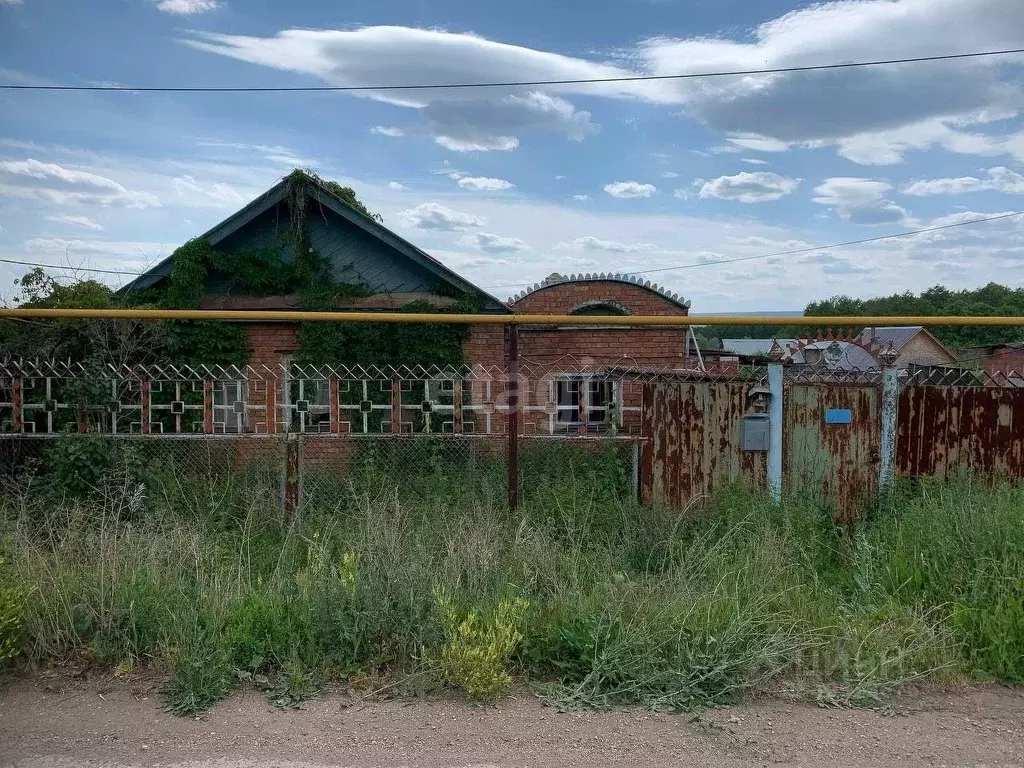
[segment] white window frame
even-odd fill
[[[554,405],[550,420],[550,430],[552,434],[563,431],[578,430],[582,423],[579,417],[579,397],[585,398],[585,411],[587,415],[586,430],[604,433],[621,427],[622,397],[622,388],[620,380],[596,378],[583,375],[560,377],[551,382],[551,399]],[[575,382],[579,388],[575,406],[571,403],[573,393],[569,390],[568,404],[562,404],[562,387]],[[606,386],[604,398],[596,398]],[[599,419],[593,418],[595,414],[601,414]],[[602,405],[596,404],[600,400],[604,400]],[[568,415],[572,418],[564,419],[563,415]]]

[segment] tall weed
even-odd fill
[[[613,458],[581,454],[545,468],[554,482],[532,488],[515,515],[500,503],[500,480],[486,455],[468,457],[480,475],[462,487],[450,465],[429,466],[414,495],[375,468],[384,459],[368,454],[330,497],[316,496],[292,522],[280,519],[257,466],[226,475],[210,466],[190,476],[171,458],[149,469],[112,462],[102,482],[83,496],[16,491],[0,497],[0,539],[9,539],[2,587],[32,596],[17,602],[17,648],[36,664],[82,651],[109,665],[155,664],[171,673],[164,697],[172,712],[202,712],[241,680],[258,683],[279,707],[298,703],[327,679],[399,680],[440,672],[440,680],[473,696],[494,696],[519,675],[563,708],[636,703],[667,710],[721,703],[782,676],[803,682],[826,703],[875,705],[903,681],[956,673],[1019,682],[1024,676],[1024,621],[1019,600],[1024,579],[1024,487],[967,480],[944,486],[925,484],[849,534],[835,527],[826,512],[796,500],[775,505],[763,495],[730,488],[716,494],[703,512],[641,508],[621,492],[622,477],[602,470]]]

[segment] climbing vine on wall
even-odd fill
[[[309,194],[310,185],[317,185],[332,193],[363,214],[379,220],[355,196],[353,189],[324,181],[307,172],[297,170],[285,177],[285,202],[289,215],[289,226],[270,247],[239,249],[230,253],[218,250],[201,237],[189,241],[174,252],[174,267],[158,304],[168,308],[197,308],[209,288],[211,277],[219,281],[216,292],[249,295],[298,294],[301,308],[312,311],[332,310],[352,299],[371,295],[363,286],[337,281],[330,266],[311,245],[307,223],[311,205],[318,204]],[[331,364],[373,364],[456,365],[462,363],[462,341],[469,335],[466,326],[363,323],[308,323],[300,324],[298,361]],[[226,321],[169,322],[166,343],[168,357],[184,362],[244,364],[247,356],[247,341],[244,326]],[[481,308],[473,297],[459,292],[452,307],[443,309],[422,300],[403,306],[403,312],[474,312]]]

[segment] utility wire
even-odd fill
[[[639,75],[597,78],[559,79],[547,80],[394,85],[390,84],[346,86],[165,86],[89,85],[48,85],[0,84],[1,90],[42,91],[64,91],[210,93],[267,92],[343,92],[520,87],[679,80],[704,78],[788,73],[843,69],[913,63],[955,60],[1018,54],[1024,54],[1024,48],[891,59],[803,66],[661,75]]]
[[[749,256],[665,267],[646,270],[624,272],[623,274],[638,275],[690,269],[792,255],[877,242],[1005,219],[1024,215],[1024,211],[1020,211],[908,231],[886,235],[831,244]],[[83,267],[61,266],[41,263],[0,258],[0,263],[96,273],[138,276],[146,273]],[[531,286],[538,281],[525,283],[484,286],[485,290]]]
[[[924,228],[886,235],[831,244],[728,259],[724,259],[636,271],[623,272],[622,274],[641,275],[698,268],[709,266],[742,262],[783,256],[800,254],[896,239],[921,234],[1016,217],[1024,215],[1024,210],[982,218]],[[510,284],[495,286],[484,286],[485,290],[521,287],[533,285],[538,281],[528,283]]]
[[[145,273],[82,267],[62,266],[33,262],[8,259],[0,258],[0,263],[47,268],[55,270],[64,270],[106,274],[138,276]]]

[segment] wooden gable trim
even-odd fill
[[[330,192],[319,187],[313,181],[308,188],[309,196],[335,213],[442,280],[453,285],[462,291],[482,297],[488,302],[483,311],[511,315],[514,311],[504,303],[459,275],[425,252],[371,218],[364,215]],[[200,236],[215,246],[284,200],[286,182],[282,180],[251,202]],[[118,291],[124,292],[149,288],[170,275],[174,259],[173,253]]]

